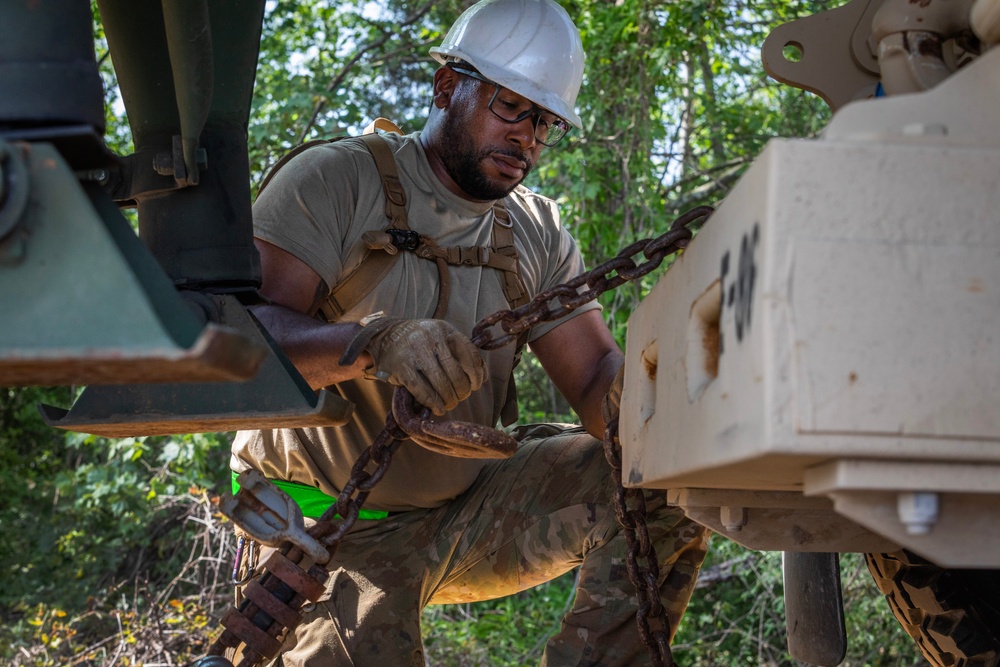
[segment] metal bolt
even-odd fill
[[[732,506],[724,506],[720,508],[720,518],[723,525],[728,531],[735,532],[739,532],[746,524],[748,520],[748,513],[746,507]]]
[[[102,185],[106,184],[110,177],[110,173],[109,170],[102,168],[94,169],[78,171],[75,173],[78,179],[83,182],[95,182]]]
[[[173,154],[169,152],[163,152],[155,154],[153,162],[153,168],[156,173],[162,176],[172,176],[175,171],[174,169]]]
[[[897,511],[900,520],[904,525],[908,534],[913,535],[925,535],[930,533],[939,516],[939,497],[937,493],[929,492],[908,492],[899,494],[897,500]]]

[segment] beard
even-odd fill
[[[473,122],[466,117],[464,124],[456,113],[446,115],[444,122],[444,131],[451,140],[440,151],[441,159],[448,173],[458,186],[472,198],[484,201],[498,200],[506,196],[521,183],[533,167],[533,161],[528,155],[511,148],[492,148],[478,149],[473,145],[471,136],[467,129]],[[522,178],[512,185],[492,180],[485,174],[481,165],[483,161],[493,155],[503,155],[523,162],[526,166]]]

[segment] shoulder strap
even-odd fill
[[[383,138],[378,133],[364,134],[360,138],[374,159],[380,177],[385,198],[385,213],[390,222],[390,227],[402,230],[408,230],[407,221],[406,196],[401,183],[395,159],[390,148]]]
[[[387,119],[378,118],[366,127],[360,139],[373,157],[380,176],[385,199],[385,212],[390,221],[390,227],[404,230],[408,229],[406,215],[406,198],[391,151],[386,143],[376,131],[380,130],[402,134],[400,128]],[[328,321],[334,321],[355,303],[361,299],[385,277],[394,262],[394,256],[387,253],[367,253],[360,266],[346,278],[336,285],[311,315],[316,316],[319,312]],[[297,156],[312,147],[340,141],[350,137],[339,137],[309,141],[295,147],[286,154],[269,170],[258,190],[258,194],[264,190],[280,169]]]
[[[367,295],[387,274],[395,262],[397,254],[386,252],[372,252],[368,250],[360,263],[348,276],[331,288],[327,298],[320,303],[315,314],[320,314],[328,322],[336,321],[348,310]],[[373,157],[381,180],[385,201],[385,214],[389,221],[389,228],[408,230],[405,192],[400,181],[397,166],[391,150],[385,141],[377,132],[360,136],[361,140]]]
[[[364,128],[362,135],[367,135],[376,133],[378,131],[403,135],[404,133],[401,128],[392,121],[383,117],[376,118]]]
[[[497,256],[513,261],[514,270],[501,270],[502,287],[506,298],[513,310],[528,303],[530,298],[519,269],[518,254],[514,242],[513,225],[506,207],[498,200],[494,205],[494,222],[492,240]],[[515,353],[507,388],[507,392],[500,413],[502,425],[509,426],[517,421],[518,415],[517,389],[514,379],[514,369],[520,362],[522,353],[527,342],[529,331],[524,331],[517,337],[515,345]]]
[[[501,270],[501,278],[505,297],[513,310],[529,302],[529,295],[520,273],[520,262],[514,241],[513,224],[506,208],[499,199],[493,206],[494,222],[492,233],[492,258],[496,256],[495,264],[488,264]],[[519,347],[523,345],[519,340]]]

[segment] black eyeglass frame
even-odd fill
[[[495,90],[488,105],[489,110],[502,121],[512,124],[520,122],[529,117],[534,117],[532,124],[536,141],[547,147],[552,147],[556,145],[568,134],[572,127],[568,122],[552,112],[532,102],[532,107],[521,113],[514,119],[507,118],[499,114],[493,107],[499,93],[503,86],[487,78],[469,66],[464,66],[457,63],[447,63],[448,68],[484,83],[494,86]],[[555,121],[547,123],[549,128],[545,138],[539,137],[539,122],[543,114],[551,116]],[[553,140],[547,139],[553,128],[562,129],[562,133]]]

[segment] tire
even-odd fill
[[[936,667],[1000,667],[1000,570],[975,570],[943,569],[906,550],[889,554],[865,554],[868,567],[880,591],[885,595],[894,616],[915,641],[926,660]]]

